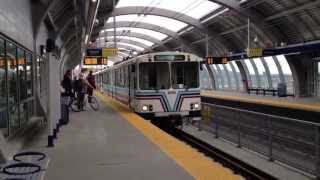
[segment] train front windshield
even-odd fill
[[[172,62],[171,67],[172,89],[192,88],[198,88],[199,86],[199,63],[197,62]]]
[[[168,89],[171,87],[174,89],[195,88],[199,88],[199,62],[172,62],[170,67],[168,62],[154,62],[152,63],[142,63],[139,65],[140,77],[140,89],[145,90],[153,90]],[[168,71],[171,66],[171,72]],[[171,79],[170,77],[171,74]]]
[[[140,79],[140,89],[145,90],[170,89],[170,82],[169,63],[167,62],[156,62],[154,63],[142,63],[139,65]]]

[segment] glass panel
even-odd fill
[[[238,83],[234,73],[230,64],[228,63],[229,64],[225,64],[225,68],[227,71],[229,75],[231,82],[231,88],[234,90],[238,89],[237,88],[237,83]]]
[[[257,68],[259,77],[260,77],[261,84],[260,84],[262,88],[268,88],[268,80],[265,68],[263,64],[261,59],[260,58],[257,58],[253,59],[253,61],[255,64]]]
[[[318,78],[317,83],[317,94],[320,98],[320,62],[316,63],[318,64],[318,67],[317,80]]]
[[[287,91],[289,94],[293,94],[294,92],[294,84],[293,79],[292,72],[285,56],[284,55],[283,55],[276,56],[277,59],[281,67],[284,77],[285,82],[287,86]]]
[[[18,48],[17,52],[18,58],[18,70],[19,78],[18,76],[19,82],[19,96],[21,101],[25,100],[27,97],[27,92],[26,87],[27,89],[26,78],[26,64],[25,53],[23,49]]]
[[[181,62],[174,62],[171,64],[172,72],[172,88],[176,89],[189,88],[198,88],[199,86],[198,78],[199,70],[199,63],[197,62],[187,62],[189,63]]]
[[[4,40],[2,39],[0,39],[0,129],[5,136],[7,135],[8,130],[8,126],[7,107],[7,98],[6,79],[6,66],[5,53],[5,49]]]
[[[227,89],[231,88],[229,86],[229,81],[225,70],[223,65],[222,64],[218,64],[217,67],[218,71],[222,77],[223,79],[223,89]]]
[[[167,35],[153,30],[145,29],[141,28],[125,27],[119,27],[121,28],[116,28],[116,31],[119,32],[119,31],[124,33],[129,32],[133,32],[148,35],[146,36],[150,36],[159,40],[162,40],[166,38],[167,37],[168,37]],[[113,33],[114,29],[112,28],[108,29],[107,29],[100,31],[103,33],[105,31],[110,31],[108,32],[112,31]]]
[[[231,61],[231,65],[234,67],[235,71],[234,73],[236,74],[234,75],[238,77],[239,81],[238,84],[239,82],[239,89],[242,90],[243,88],[243,83],[241,74],[237,64],[236,61]]]
[[[147,90],[165,89],[169,89],[170,88],[169,65],[167,62],[159,62],[155,63],[143,63],[139,64],[139,68],[140,76],[139,74],[140,80],[140,89]]]
[[[160,16],[152,15],[142,15],[134,14],[130,14],[128,15],[124,15],[116,16],[116,21],[118,22],[125,21],[140,22],[157,25],[158,26],[169,29],[170,30],[176,32],[187,26],[187,24],[183,22],[170,18]],[[107,23],[109,23],[113,22],[113,18],[112,17],[108,19]]]
[[[27,97],[32,97],[33,95],[33,93],[32,88],[33,90],[32,81],[32,70],[33,72],[32,65],[32,54],[28,54],[30,53],[26,54],[26,79],[27,83],[26,81],[27,87]]]
[[[211,84],[209,73],[206,67],[206,66],[203,65],[202,67],[202,71],[200,71],[200,88],[204,90],[207,90],[212,89]]]
[[[257,79],[255,73],[254,69],[250,61],[250,60],[247,59],[244,61],[247,68],[249,72],[248,72],[251,79],[251,82],[249,82],[249,87],[251,83],[251,87],[258,87]]]
[[[144,39],[134,37],[126,36],[116,36],[117,39],[125,39],[134,41],[139,42],[146,45],[147,46],[152,46],[154,43]],[[114,37],[115,36],[108,36],[107,38],[110,42],[110,40],[113,41]]]
[[[275,63],[273,58],[271,57],[267,57],[263,58],[265,59],[269,69],[271,76],[272,82],[272,86],[273,88],[277,88],[278,83],[280,83],[280,81],[279,72],[277,67]]]
[[[117,45],[122,45],[131,47],[136,50],[139,51],[143,51],[144,49],[144,48],[139,46],[127,43],[119,42],[117,42]],[[109,47],[113,46],[114,42],[106,42],[107,46],[111,46]]]
[[[7,67],[8,71],[7,76],[8,97],[9,107],[8,105],[9,111],[9,124],[10,132],[14,132],[18,129],[20,125],[19,121],[18,102],[18,93],[17,66],[16,51],[17,47],[13,44],[8,42],[6,45],[7,61]]]
[[[142,6],[155,7],[169,10],[179,12],[198,19],[203,17],[211,12],[212,12],[220,7],[221,6],[217,4],[207,0],[173,0],[175,1],[169,0],[120,0],[118,4],[117,3],[116,8],[122,7],[135,6]],[[152,8],[150,8],[151,10],[152,12]]]
[[[223,80],[221,75],[218,71],[217,67],[214,63],[211,67],[213,72],[214,72],[215,78],[216,88],[219,89],[223,89]]]

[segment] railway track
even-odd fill
[[[153,124],[157,126],[166,132],[184,142],[188,144],[199,151],[203,153],[208,157],[221,164],[225,167],[231,169],[236,174],[238,174],[248,180],[274,180],[278,179],[274,177],[238,159],[222,151],[203,141],[187,133],[180,129],[172,127],[173,126],[166,126],[159,124],[155,123]]]

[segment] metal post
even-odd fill
[[[268,133],[268,140],[269,152],[268,157],[269,155],[269,161],[273,161],[273,150],[272,145],[273,147],[272,142],[272,129],[273,131],[272,126],[272,122],[270,118],[269,117],[267,121],[268,125],[268,129],[267,127]]]
[[[114,48],[117,48],[116,35],[116,17],[114,14],[113,19],[113,25],[114,29],[113,33],[114,39]],[[113,8],[115,8],[116,2],[115,1],[117,0],[113,0]]]
[[[240,148],[241,148],[241,128],[240,127],[241,121],[237,121],[237,125],[238,137],[238,143],[237,147]],[[234,118],[235,120],[238,119],[243,119],[239,117],[241,117],[241,113],[239,112],[237,113],[235,114],[237,114],[239,118]]]
[[[316,158],[316,173],[317,179],[320,179],[320,154],[319,139],[320,141],[319,137],[320,139],[319,134],[319,127],[317,126],[315,126],[315,142]]]
[[[208,33],[206,33],[206,42],[205,40],[206,44],[206,57],[208,57],[209,53],[209,46],[208,42],[209,44],[208,39]]]
[[[248,17],[248,39],[247,39],[248,41],[247,44],[248,42],[247,47],[247,53],[249,53],[250,45],[250,20]]]

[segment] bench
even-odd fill
[[[277,89],[262,89],[264,97],[267,93],[271,92],[273,96],[277,96],[276,95],[278,91]]]
[[[248,88],[248,94],[251,94],[251,91],[255,91],[257,96],[258,95],[260,94],[260,91],[264,90],[261,88]]]
[[[45,171],[48,166],[49,162],[49,158],[43,153],[37,152],[22,152],[15,155],[14,154],[13,160],[8,162],[1,168],[0,177],[1,180],[42,180],[44,179]]]

